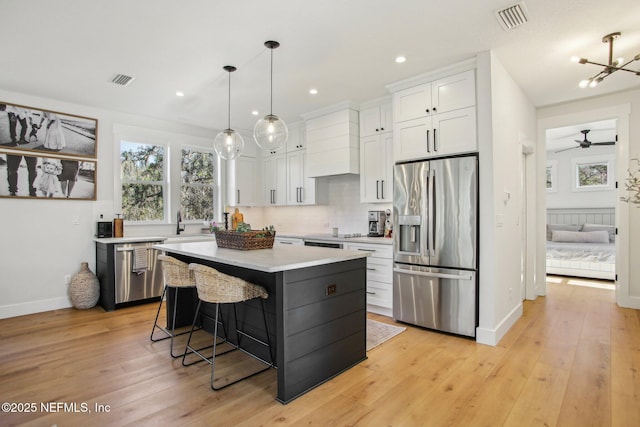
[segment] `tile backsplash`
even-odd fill
[[[368,210],[384,210],[393,208],[390,203],[373,204],[369,203],[360,203],[359,175],[339,175],[328,177],[318,178],[326,181],[328,185],[328,205],[267,207],[259,208],[243,208],[242,211],[246,222],[250,223],[253,229],[258,229],[268,225],[273,225],[278,231],[286,233],[302,233],[306,234],[321,233],[330,233],[333,227],[338,227],[340,233],[359,233],[366,234],[368,230]]]

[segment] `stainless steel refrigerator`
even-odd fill
[[[393,240],[394,257],[393,290],[393,316],[396,320],[436,330],[467,336],[474,337],[478,321],[478,303],[477,298],[478,280],[478,160],[476,155],[471,155],[400,164],[395,165],[394,171]]]

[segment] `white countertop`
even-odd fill
[[[117,244],[122,243],[151,242],[180,243],[199,241],[215,241],[215,235],[209,234],[184,234],[182,235],[160,236],[148,236],[109,238],[100,238],[94,237],[94,241],[108,244],[113,243]]]
[[[270,273],[316,266],[366,257],[368,253],[364,252],[320,247],[282,246],[277,246],[272,249],[249,250],[247,251],[218,248],[215,242],[192,242],[188,243],[174,243],[153,245],[157,249],[202,259]]]
[[[366,236],[346,238],[347,237],[335,237],[330,234],[301,234],[281,232],[277,232],[275,237],[280,237],[299,238],[305,240],[310,240],[334,242],[351,243],[367,243],[388,245],[392,245],[393,238],[377,237],[370,237]]]

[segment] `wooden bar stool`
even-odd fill
[[[218,390],[265,371],[274,366],[274,359],[272,347],[270,342],[267,318],[265,308],[265,301],[268,297],[267,291],[262,287],[251,283],[239,278],[222,273],[210,267],[198,264],[189,264],[189,269],[193,272],[199,300],[192,326],[192,333],[195,329],[199,313],[214,320],[213,345],[213,352],[211,357],[206,356],[196,349],[191,347],[191,332],[183,357],[183,365],[187,366],[185,359],[188,354],[195,353],[203,360],[211,364],[211,389]],[[220,387],[215,386],[215,358],[235,350],[239,350],[261,362],[266,366],[254,372],[247,374],[228,382]],[[260,305],[266,333],[266,342],[239,329],[236,304],[250,300],[260,298]],[[218,325],[220,321],[221,304],[233,304],[233,310],[237,345],[228,340],[227,330],[224,331],[225,338],[220,341],[218,339]],[[265,347],[268,351],[270,361],[265,360],[242,347],[242,337],[247,338],[260,345]],[[203,302],[215,304],[215,318],[200,312]],[[216,346],[226,343],[233,348],[216,355]]]
[[[183,355],[184,351],[179,354],[174,354],[173,350],[174,346],[174,337],[192,332],[189,330],[175,334],[176,315],[178,303],[179,290],[186,288],[195,288],[195,282],[193,276],[193,272],[188,268],[188,264],[166,255],[159,255],[158,258],[162,264],[162,271],[164,284],[164,288],[149,340],[153,342],[161,341],[167,339],[171,339],[170,353],[173,358],[177,358]],[[158,325],[158,319],[168,288],[175,288],[175,298],[171,322],[167,319],[168,324],[166,328]],[[166,334],[160,338],[153,337],[157,329]]]

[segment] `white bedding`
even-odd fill
[[[553,274],[569,276],[615,280],[615,243],[580,243],[558,242],[547,241],[547,250],[546,269],[548,274]]]
[[[579,243],[559,242],[547,241],[547,259],[563,260],[583,262],[594,262],[615,264],[615,243]]]

